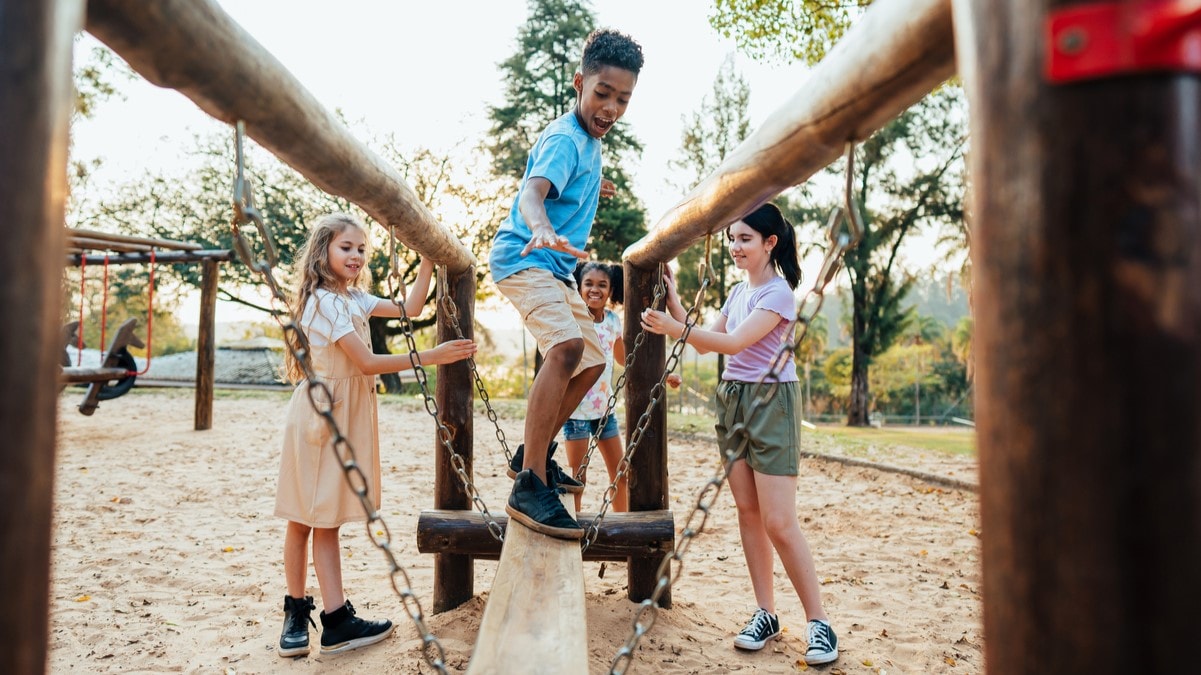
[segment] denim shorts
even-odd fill
[[[569,419],[562,428],[566,440],[585,440],[594,434],[602,419],[598,418],[593,420],[581,419]],[[599,437],[601,441],[618,435],[616,415],[610,414]]]

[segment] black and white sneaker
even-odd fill
[[[761,650],[768,641],[778,636],[781,632],[778,617],[761,608],[754,613],[750,620],[734,640],[735,647],[746,650]]]
[[[837,638],[832,628],[828,622],[823,620],[811,620],[808,624],[808,646],[804,656],[805,662],[810,665],[826,664],[835,661],[838,657]]]
[[[584,489],[584,484],[562,469],[552,458],[557,446],[557,441],[552,441],[548,447],[546,467],[547,485],[574,494],[582,493]],[[516,478],[517,474],[523,470],[524,456],[524,444],[520,444],[510,461],[506,474],[511,478]]]
[[[299,598],[284,596],[284,623],[279,642],[278,653],[280,657],[298,657],[310,654],[309,633],[309,626],[317,627],[311,616],[311,612],[315,607],[312,595]]]
[[[348,599],[343,606],[330,613],[321,612],[320,617],[323,627],[321,638],[321,654],[340,653],[379,642],[386,638],[392,633],[394,627],[390,620],[364,620],[355,616],[355,610]]]

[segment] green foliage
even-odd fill
[[[681,157],[670,164],[688,177],[687,183],[679,186],[683,192],[690,190],[716,169],[724,160],[751,132],[748,109],[750,94],[749,82],[735,70],[732,56],[726,58],[716,75],[711,96],[707,96],[701,101],[700,108],[687,118],[681,141]],[[720,307],[725,301],[733,264],[726,252],[726,236],[722,231],[714,234],[708,265],[714,279],[711,283],[707,305]],[[704,256],[705,245],[703,239],[680,254],[677,286],[687,307],[700,286],[699,265]]]
[[[584,42],[596,25],[595,16],[586,3],[579,0],[529,0],[529,18],[518,31],[518,50],[500,65],[506,85],[505,104],[487,109],[492,125],[486,147],[492,153],[494,174],[520,180],[524,173],[529,152],[542,130],[553,120],[574,109],[577,97],[573,84]],[[599,260],[617,260],[624,248],[646,234],[645,207],[630,189],[630,180],[622,163],[634,159],[642,149],[641,143],[631,135],[624,120],[619,120],[604,138],[605,158],[604,177],[614,182],[618,189],[616,197],[601,200],[594,223],[591,244]],[[508,194],[511,201],[516,194],[516,185]]]
[[[713,12],[709,17],[710,25],[725,37],[734,39],[739,49],[752,58],[761,61],[803,61],[811,65],[820,61],[830,49],[843,35],[871,0],[718,0],[714,0]]]
[[[932,94],[888,124],[858,147],[852,194],[862,208],[864,229],[860,243],[844,255],[844,263],[850,282],[852,312],[847,316],[853,349],[849,424],[866,424],[870,401],[869,370],[874,360],[889,349],[913,322],[916,315],[906,299],[918,279],[904,268],[899,253],[907,235],[928,227],[938,227],[963,218],[965,128],[961,90],[947,87]],[[794,214],[815,229],[825,227],[825,217],[842,198],[837,196],[828,203],[812,206],[796,206]],[[829,172],[836,175],[842,167],[836,166]]]

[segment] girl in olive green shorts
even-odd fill
[[[790,354],[777,376],[778,386],[773,396],[750,415],[759,388],[754,385],[767,375],[797,313],[793,291],[801,279],[794,231],[775,205],[767,203],[728,228],[729,249],[736,266],[747,273],[747,279],[734,287],[717,321],[707,330],[692,329],[688,342],[701,353],[713,351],[731,355],[717,390],[718,420],[715,426],[724,459],[741,450],[729,468],[729,482],[739,516],[739,529],[752,586],[759,608],[733,642],[740,649],[759,650],[782,631],[774,611],[773,564],[778,553],[808,617],[808,646],[804,658],[808,664],[830,663],[838,658],[837,639],[823,607],[812,555],[798,522],[796,504],[799,445],[796,368]],[[669,284],[668,313],[647,309],[641,322],[646,330],[679,338],[683,331],[685,312],[673,284]],[[731,433],[739,422],[746,433]]]

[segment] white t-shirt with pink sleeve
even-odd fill
[[[602,322],[594,324],[602,351],[605,357],[605,370],[597,381],[584,397],[570,417],[572,419],[592,420],[601,418],[607,409],[609,399],[612,394],[614,365],[614,343],[622,337],[621,321],[615,312],[606,308]]]
[[[783,278],[777,276],[761,286],[753,288],[746,282],[741,282],[734,287],[721,311],[727,317],[726,332],[731,334],[756,310],[765,310],[779,315],[780,321],[766,336],[737,354],[731,355],[721,379],[729,381],[756,382],[769,371],[771,364],[796,316],[796,302],[791,289]],[[793,356],[790,352],[779,374],[778,382],[797,382],[798,378]]]

